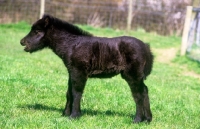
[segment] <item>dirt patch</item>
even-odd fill
[[[200,75],[192,71],[188,71],[183,73],[184,75],[196,78],[200,79]]]
[[[170,62],[175,58],[178,51],[178,49],[174,48],[170,48],[168,49],[153,49],[153,52],[155,57],[155,61],[162,63],[168,63],[166,64],[176,65],[171,63],[173,62]],[[183,68],[183,73],[182,73],[183,75],[192,77],[200,79],[200,75],[196,73],[193,71],[187,71],[189,70],[185,67],[187,66],[181,66],[182,70]]]
[[[173,58],[175,58],[176,54],[178,50],[175,48],[170,48],[168,49],[153,49],[153,50],[155,54],[155,61],[157,61],[163,63],[170,63]]]

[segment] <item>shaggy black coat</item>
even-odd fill
[[[81,116],[80,103],[81,99],[87,79],[90,77],[106,78],[111,77],[118,74],[121,74],[122,78],[126,80],[129,85],[134,99],[136,104],[136,113],[135,117],[134,122],[141,122],[145,120],[149,122],[152,120],[152,114],[150,108],[148,93],[148,88],[143,82],[150,73],[152,69],[153,61],[153,56],[148,45],[143,43],[142,41],[133,37],[121,36],[123,37],[108,38],[96,37],[89,33],[80,29],[78,27],[56,18],[49,15],[44,15],[42,19],[40,19],[33,24],[30,32],[20,41],[21,45],[25,46],[24,50],[31,53],[42,49],[46,47],[52,49],[54,53],[60,57],[63,61],[68,70],[69,74],[67,97],[67,101],[63,115],[69,116],[73,118]]]

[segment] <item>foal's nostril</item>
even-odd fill
[[[20,43],[23,47],[25,45],[25,41],[26,40],[22,39],[21,38]]]

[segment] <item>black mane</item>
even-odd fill
[[[43,19],[47,18],[47,17],[51,19],[52,22],[50,23],[52,24],[56,27],[60,29],[63,29],[72,34],[77,35],[89,36],[93,36],[92,34],[88,32],[83,30],[80,28],[65,21],[59,19],[47,14],[46,13],[43,17]]]

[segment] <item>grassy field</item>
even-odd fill
[[[19,42],[21,38],[27,34],[31,26],[23,22],[18,24],[0,25],[0,129],[21,128],[56,128],[98,129],[102,128],[115,129],[162,129],[200,129],[200,64],[191,61],[184,57],[179,57],[179,50],[181,39],[180,37],[165,37],[151,33],[147,33],[141,29],[127,33],[120,30],[93,28],[89,26],[79,26],[82,28],[98,36],[113,37],[123,35],[130,35],[138,38],[150,44],[155,57],[155,61],[153,71],[145,82],[149,88],[149,93],[153,118],[151,124],[142,123],[138,124],[131,124],[135,113],[135,105],[128,87],[126,83],[120,76],[116,76],[111,79],[89,79],[85,91],[82,101],[82,112],[83,116],[79,119],[73,120],[61,116],[66,101],[65,94],[67,87],[67,83],[68,73],[62,62],[54,53],[47,49],[36,53],[30,54],[24,52],[22,47]]]

